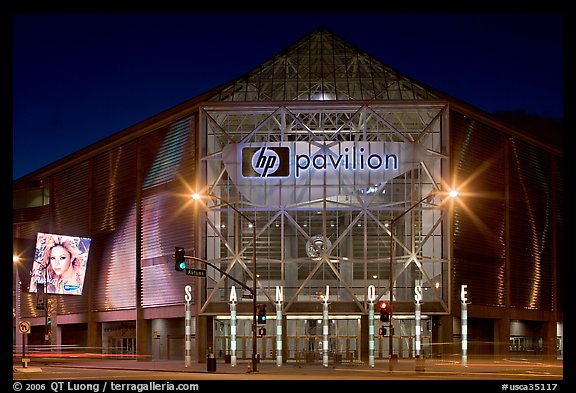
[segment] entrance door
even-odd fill
[[[324,340],[323,331],[324,321],[320,318],[314,318],[298,316],[287,316],[286,340],[283,344],[287,362],[318,363],[323,362],[323,344]],[[329,320],[328,333],[328,355],[331,362],[336,354],[344,362],[360,361],[360,317],[336,317]],[[240,318],[237,322],[236,349],[237,359],[250,359],[252,351],[252,343],[251,320]],[[214,352],[218,358],[222,358],[226,355],[230,355],[230,320],[216,319],[214,326]],[[275,320],[269,319],[267,326],[267,334],[263,337],[257,337],[257,347],[261,360],[271,360],[276,359],[276,351]]]
[[[323,331],[324,320],[320,319],[301,319],[297,317],[289,317],[287,323],[287,333],[288,361],[315,363],[322,362],[323,358],[323,344],[324,340]],[[360,319],[330,319],[328,329],[328,351],[329,359],[333,359],[335,355],[339,355],[340,359],[351,362],[359,360],[360,336]]]
[[[108,353],[116,355],[124,355],[132,358],[135,354],[136,345],[136,341],[135,337],[109,337],[108,344]]]

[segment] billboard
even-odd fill
[[[33,266],[31,272],[31,277],[29,291],[32,293],[45,291],[50,294],[62,294],[81,295],[83,287],[88,259],[91,240],[90,238],[44,233],[38,232],[37,237]]]

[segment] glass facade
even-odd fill
[[[251,224],[228,205],[233,206],[256,225],[257,299],[258,303],[274,303],[276,288],[282,287],[283,315],[300,317],[316,313],[328,286],[331,314],[357,318],[368,313],[368,286],[375,286],[376,300],[390,298],[391,273],[394,310],[397,315],[413,313],[415,286],[423,288],[423,301],[428,312],[447,313],[450,258],[445,193],[448,185],[447,128],[446,106],[438,103],[405,104],[394,106],[372,103],[346,104],[319,101],[311,104],[213,104],[202,107],[200,120],[201,142],[200,164],[202,193],[216,196],[204,200],[205,220],[200,242],[203,257],[250,288],[253,284],[252,259],[253,245]],[[232,286],[241,289],[233,280],[208,266],[206,312],[216,309],[214,303],[228,303]],[[338,321],[338,330],[345,332],[334,337],[334,346],[348,355],[357,350],[358,334]],[[288,355],[297,360],[300,349],[309,347],[300,343],[297,323],[289,322],[288,327]],[[345,340],[348,335],[355,337],[353,345]],[[287,162],[287,168],[282,169],[283,160]],[[251,304],[250,298],[239,300]]]

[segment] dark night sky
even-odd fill
[[[324,26],[344,39],[401,73],[488,112],[522,110],[533,115],[563,119],[564,19],[562,13],[312,13],[94,13],[44,13],[16,12],[12,15],[13,117],[13,180],[18,178],[206,91],[243,75],[320,26]]]

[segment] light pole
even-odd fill
[[[255,221],[251,219],[234,206],[224,199],[213,194],[209,194],[205,196],[196,193],[192,194],[192,198],[196,200],[202,199],[203,197],[216,199],[227,205],[247,221],[249,222],[252,228],[252,236],[253,248],[252,252],[253,272],[253,284],[252,289],[253,309],[252,338],[252,345],[253,349],[252,356],[252,371],[257,372],[258,368],[256,359],[257,347],[257,334],[256,330],[257,322],[257,302],[256,293],[257,289],[256,282],[257,273],[256,262],[256,228]]]
[[[17,352],[19,347],[22,347],[23,339],[23,335],[18,333],[18,327],[20,320],[20,305],[21,287],[19,273],[19,264],[20,258],[14,255],[13,260],[15,271],[15,317],[14,315],[15,321],[16,343],[16,350]]]
[[[394,279],[393,274],[394,250],[395,223],[401,218],[426,200],[431,198],[438,194],[437,192],[433,191],[415,203],[398,216],[389,222],[390,240],[390,264],[389,268],[390,272],[390,298],[389,302],[390,306],[389,313],[389,322],[390,326],[389,339],[389,349],[390,363],[389,367],[393,368],[393,302],[393,283]],[[458,197],[458,191],[452,190],[445,194],[452,198]]]

